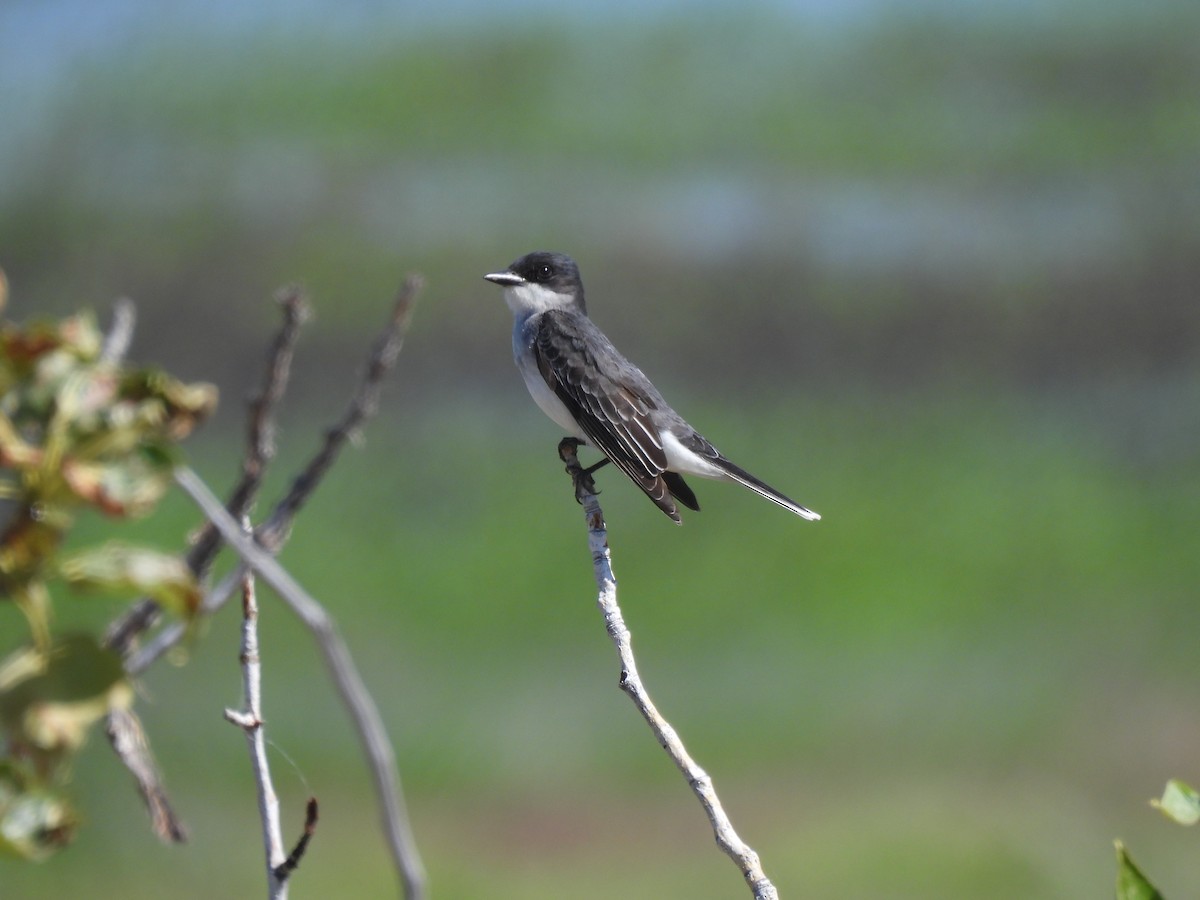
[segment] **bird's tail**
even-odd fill
[[[721,456],[714,462],[727,476],[769,500],[805,519],[814,521],[822,518],[819,514],[791,500],[762,481]]]

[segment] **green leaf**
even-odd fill
[[[1118,866],[1116,882],[1116,900],[1163,900],[1161,893],[1152,885],[1133,862],[1126,851],[1123,842],[1117,840],[1115,844]]]
[[[217,403],[217,388],[209,383],[185,383],[158,369],[143,369],[126,374],[121,389],[122,397],[147,405],[143,413],[156,424],[164,436],[173,441],[183,440],[200,421],[211,415]]]
[[[110,515],[119,516],[137,516],[149,513],[169,488],[174,464],[170,454],[153,447],[143,447],[111,461],[92,461],[68,456],[61,465],[60,474],[63,482],[73,495]]]
[[[1187,826],[1193,825],[1200,820],[1200,794],[1182,781],[1174,779],[1167,782],[1161,799],[1151,800],[1151,804],[1177,823]]]
[[[146,548],[115,542],[110,542],[78,552],[61,563],[60,572],[70,585],[76,589],[147,595],[164,607],[180,615],[189,616],[198,608],[202,594],[194,575],[181,557]]]
[[[40,786],[21,768],[8,761],[0,763],[0,854],[33,860],[44,859],[71,841],[79,821],[78,815],[63,797],[49,789]]]
[[[25,616],[37,648],[44,651],[50,646],[50,595],[44,581],[40,579],[31,579],[14,587],[10,595],[12,600]]]
[[[41,321],[22,326],[7,322],[0,325],[0,384],[6,394],[6,412],[20,424],[36,421],[44,425],[52,414],[60,390],[66,381],[97,360],[102,342],[102,336],[92,315],[86,312],[57,321]]]
[[[29,583],[43,575],[45,563],[58,551],[62,538],[62,533],[54,516],[45,514],[44,508],[25,507],[19,510],[8,523],[0,539],[0,593],[11,596],[23,590]]]
[[[10,749],[14,754],[31,762],[43,778],[58,770],[83,743],[92,725],[112,709],[127,706],[132,700],[132,689],[124,673],[120,657],[102,646],[90,634],[58,639],[46,650],[27,648],[17,650],[0,664],[0,723],[4,727]]]
[[[80,360],[90,361],[98,356],[103,338],[94,316],[86,310],[75,315],[59,320],[41,320],[22,326],[7,322],[0,326],[0,356],[9,364],[27,369],[50,353],[63,350]]]

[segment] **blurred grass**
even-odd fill
[[[685,18],[671,16],[630,29],[623,23],[598,23],[583,31],[566,16],[542,18],[536,30],[511,26],[360,44],[352,54],[335,41],[295,39],[218,48],[173,44],[124,62],[79,99],[78,116],[101,112],[129,134],[163,131],[199,147],[233,143],[297,141],[364,161],[401,156],[478,156],[483,140],[490,159],[509,157],[529,167],[580,157],[643,172],[673,170],[686,146],[689,164],[769,164],[814,173],[998,176],[1103,165],[1130,158],[1190,161],[1200,120],[1187,88],[1200,74],[1191,39],[1197,23],[1194,6],[1166,3],[1134,26],[1118,17],[1072,18],[1010,24],[900,13],[883,16],[851,37],[808,32],[793,20],[759,9]]]
[[[495,340],[496,315],[480,314],[481,274],[538,245],[564,249],[580,258],[599,321],[638,359],[638,339],[655,348],[661,371],[713,384],[712,357],[722,353],[734,378],[757,381],[796,376],[830,389],[845,385],[1001,382],[1027,390],[1070,379],[1190,371],[1196,352],[1196,165],[1199,159],[1195,4],[1163,2],[1144,14],[1075,15],[1055,10],[1016,20],[897,13],[832,35],[766,12],[581,25],[551,17],[532,30],[511,26],[380,35],[348,46],[325,35],[258,35],[222,43],[169,34],[126,53],[82,63],[38,144],[14,161],[0,214],[0,246],[16,304],[60,313],[127,293],[140,303],[139,341],[186,377],[215,377],[226,390],[248,383],[270,315],[264,300],[283,282],[301,279],[317,297],[322,322],[308,339],[321,359],[338,359],[410,267],[430,277],[409,362],[416,379],[452,392],[508,368]],[[447,345],[474,362],[448,370],[441,360]],[[638,315],[646,297],[663,304],[664,315]],[[302,378],[298,391],[320,392],[323,379]]]
[[[326,36],[260,36],[219,44],[176,34],[82,66],[41,144],[22,157],[0,221],[6,268],[39,304],[131,291],[148,302],[179,302],[230,290],[232,299],[266,295],[278,282],[301,276],[360,317],[373,291],[347,291],[347,272],[363,283],[393,284],[398,256],[443,283],[452,282],[465,257],[506,259],[555,235],[569,235],[604,259],[642,247],[652,261],[662,227],[675,232],[689,264],[711,257],[690,207],[709,220],[712,197],[734,224],[765,195],[794,196],[786,221],[746,222],[745,245],[788,263],[791,278],[815,265],[811,216],[846,215],[850,229],[833,242],[869,269],[893,247],[892,227],[938,228],[942,216],[959,217],[1008,272],[1003,294],[1017,277],[1024,304],[1052,305],[1062,292],[1061,276],[1027,250],[1017,259],[987,217],[1041,199],[1027,215],[1064,219],[1051,235],[1064,249],[1116,215],[1128,262],[1138,262],[1137,238],[1161,242],[1195,220],[1185,181],[1200,151],[1200,113],[1190,98],[1200,73],[1190,38],[1198,29],[1194,4],[1165,2],[1144,15],[1074,15],[1062,11],[1010,22],[900,13],[833,35],[761,10],[580,26],[567,16],[540,18],[537,30],[517,27],[376,36],[348,47]],[[833,312],[879,295],[878,287],[852,284],[812,295],[810,302]],[[911,305],[921,301],[904,278],[891,289]],[[995,291],[955,291],[990,308]],[[635,202],[662,194],[656,219]],[[951,248],[933,269],[959,265]],[[76,268],[87,270],[89,282],[69,279]],[[244,304],[227,304],[233,322]]]

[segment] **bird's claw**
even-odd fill
[[[571,437],[566,437],[559,442],[558,451],[560,458],[565,464],[566,471],[571,477],[573,482],[575,497],[578,503],[582,504],[586,495],[597,495],[599,492],[595,485],[591,474],[598,465],[584,470],[577,458],[577,448],[583,444],[578,439]]]

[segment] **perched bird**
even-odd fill
[[[513,346],[515,361],[534,400],[547,415],[573,437],[600,450],[607,459],[585,471],[589,473],[609,460],[615,464],[672,520],[682,522],[674,500],[698,512],[700,504],[682,476],[693,475],[739,483],[805,519],[818,520],[820,515],[798,504],[725,458],[715,447],[674,411],[640,369],[629,362],[587,316],[582,282],[575,261],[561,253],[539,251],[525,255],[503,270],[483,277],[503,287],[505,300],[514,315]]]

